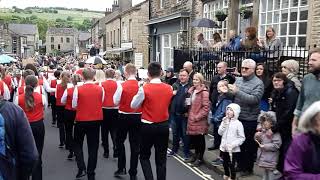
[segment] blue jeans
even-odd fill
[[[187,127],[187,121],[188,119],[182,115],[173,115],[171,123],[172,132],[173,134],[173,146],[172,151],[176,153],[179,149],[179,144],[180,138],[182,139],[184,146],[183,145],[183,150],[185,157],[189,157],[190,154],[189,149],[189,139],[186,133]]]

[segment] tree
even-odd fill
[[[67,21],[72,21],[73,19],[73,17],[69,16],[67,17]]]
[[[30,16],[31,21],[32,20],[35,20],[39,18],[35,15],[34,15]]]

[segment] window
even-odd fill
[[[120,33],[120,29],[118,27],[118,41],[117,41],[119,45],[120,43],[120,36],[121,38]]]
[[[116,33],[114,29],[113,33],[114,37],[113,35],[113,43],[115,46],[116,43],[116,39],[115,41],[116,37]]]
[[[306,46],[307,29],[308,17],[308,0],[265,0],[260,5],[260,10],[259,33],[259,37],[265,37],[265,32],[268,27],[272,27],[275,29],[277,36],[281,41],[284,46],[293,47],[297,46],[302,47]]]
[[[173,56],[172,43],[171,34],[164,34],[166,35],[162,35],[162,40],[161,44],[162,48],[161,53],[161,61],[162,67],[166,68],[165,69],[169,67],[173,67]]]
[[[66,40],[67,43],[70,43],[70,38],[67,37]]]
[[[111,30],[110,35],[110,42],[113,46],[114,45],[113,40],[113,33],[112,35],[113,32]]]
[[[54,50],[55,48],[53,44],[51,46],[51,50]]]
[[[60,44],[58,44],[58,50],[62,49],[61,48]]]
[[[132,41],[132,19],[130,19],[129,22],[129,41]]]
[[[165,4],[165,0],[159,0],[159,6],[160,8],[164,8]]]
[[[223,40],[226,40],[227,33],[227,29],[228,17],[225,21],[221,22],[217,21],[217,20],[215,16],[217,10],[224,10],[226,13],[228,10],[228,1],[226,0],[220,0],[216,1],[210,2],[204,5],[203,16],[205,18],[211,19],[218,23],[221,28],[204,28],[203,34],[204,34],[205,39],[213,42],[213,34],[216,32],[218,32]]]
[[[109,33],[107,31],[106,36],[106,44],[109,45],[110,45],[109,38]]]
[[[63,43],[63,37],[61,37],[61,43]]]
[[[54,37],[51,37],[51,41],[53,44],[54,40]]]

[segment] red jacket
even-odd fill
[[[137,109],[132,109],[131,106],[131,102],[133,98],[137,93],[139,88],[138,81],[136,80],[128,80],[123,83],[122,84],[122,92],[120,101],[119,106],[119,111],[126,113],[141,113],[141,108]]]
[[[109,108],[113,108],[117,106],[114,103],[113,98],[117,89],[118,85],[116,81],[112,80],[106,80],[106,81],[101,83],[102,88],[103,87],[105,94],[104,100],[103,103],[103,107]]]

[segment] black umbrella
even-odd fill
[[[192,22],[191,25],[193,27],[199,27],[214,28],[220,28],[220,26],[214,21],[210,19],[204,18],[200,18],[202,19],[197,19]]]

